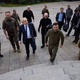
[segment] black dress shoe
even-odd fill
[[[33,54],[35,54],[35,50],[33,50]]]
[[[66,37],[69,37],[68,33],[67,35],[66,33]]]
[[[77,41],[74,40],[73,43],[77,44]]]
[[[3,57],[2,53],[1,55],[0,53],[0,57]]]
[[[46,46],[42,45],[41,48],[44,48]]]
[[[52,59],[50,59],[51,63],[53,63],[55,61]]]
[[[75,41],[74,39],[73,43],[77,42]]]
[[[27,55],[26,60],[29,60],[29,57]]]

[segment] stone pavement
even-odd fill
[[[15,70],[4,74],[0,75],[0,80],[80,80],[80,61],[58,61],[58,62],[54,64],[56,65],[49,64],[51,63],[47,63],[31,66]]]
[[[36,39],[37,46],[37,50],[35,55],[32,54],[32,48],[31,51],[30,58],[27,62],[25,59],[26,57],[25,48],[23,44],[19,45],[21,46],[21,53],[17,54],[19,53],[13,53],[12,48],[9,42],[5,37],[2,30],[0,30],[0,34],[1,46],[1,52],[4,56],[4,58],[0,58],[0,74],[1,74],[11,71],[21,68],[27,67],[33,65],[41,64],[46,63],[50,63],[49,60],[49,56],[48,51],[46,46],[44,49],[42,49],[40,48],[41,44],[41,34],[39,33],[37,33],[38,35]],[[70,37],[65,37],[65,40],[64,45],[62,49],[60,47],[55,61],[56,64],[59,61],[74,60],[78,60],[78,50],[79,52],[77,45],[73,44],[72,42],[74,38],[72,35],[74,31],[73,30]],[[77,1],[73,2],[63,2],[47,3],[48,8],[50,12],[50,17],[54,23],[55,19],[55,16],[57,12],[58,12],[60,7],[64,7],[65,10],[67,8],[65,7],[69,4],[70,4],[72,9],[76,9],[74,8],[77,7],[80,2],[80,1]],[[22,14],[23,12],[26,8],[26,6],[22,7],[11,7],[13,8],[9,7],[8,8],[6,7],[0,7],[0,27],[2,26],[2,22],[5,16],[4,16],[6,11],[9,11],[10,9],[11,13],[13,9],[16,9],[18,14],[19,14],[20,18],[22,18]],[[37,31],[39,23],[39,22],[42,17],[41,12],[41,11],[44,6],[44,4],[36,4],[38,5],[33,5],[31,6],[31,10],[32,10],[35,16],[35,20],[34,24],[36,28]],[[64,31],[64,35],[66,34]]]

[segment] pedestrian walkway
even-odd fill
[[[49,58],[49,56],[48,51],[46,46],[44,49],[42,49],[40,48],[41,44],[41,34],[37,32],[37,36],[36,40],[37,46],[37,50],[35,55],[32,54],[32,48],[30,54],[30,58],[27,62],[26,60],[25,57],[26,59],[26,54],[24,45],[22,44],[20,44],[21,48],[21,53],[13,53],[12,48],[8,40],[6,39],[4,34],[3,33],[2,28],[0,31],[1,48],[1,52],[4,56],[4,58],[0,58],[0,74],[1,74],[11,71],[21,68],[22,68],[34,65],[46,63],[50,63]],[[58,61],[76,60],[78,60],[78,50],[79,52],[77,45],[73,44],[72,42],[74,38],[72,35],[74,31],[73,30],[70,37],[65,37],[65,40],[64,45],[62,49],[60,47],[58,53],[57,52],[57,56],[55,60],[55,64]],[[60,7],[64,7],[65,10],[67,8],[65,7],[69,4],[70,4],[72,9],[75,9],[78,5],[80,2],[80,1],[77,1],[73,2],[61,2],[55,3],[57,2],[49,3],[45,4],[47,5],[50,12],[50,17],[54,23],[55,19],[55,16],[57,12],[58,12]],[[40,4],[36,5],[32,5],[31,8],[31,9],[33,12],[35,17],[35,21],[34,24],[37,31],[39,23],[39,22],[42,17],[41,12],[41,11],[44,6],[44,4]],[[13,9],[17,9],[16,10],[19,15],[21,19],[22,18],[22,14],[23,12],[26,8],[26,6],[22,7],[14,7],[10,8],[12,7],[8,8],[10,7],[4,8],[6,7],[0,7],[0,27],[2,26],[2,22],[4,18],[5,12],[5,11],[9,11],[10,9],[11,13]],[[64,35],[66,34],[64,31]]]

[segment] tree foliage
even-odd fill
[[[45,2],[50,2],[54,1],[52,2],[57,1],[62,1],[60,0],[3,0],[3,2],[8,3],[9,3],[22,4],[32,3]]]

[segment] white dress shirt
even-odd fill
[[[26,32],[27,36],[28,39],[32,38],[30,32],[29,26],[28,25],[24,25],[25,30],[27,30],[27,34]]]

